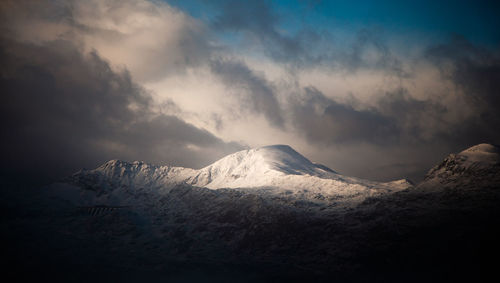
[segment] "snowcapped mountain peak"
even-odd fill
[[[470,163],[474,162],[479,163],[494,164],[500,162],[500,154],[499,156],[500,151],[499,147],[494,145],[483,143],[484,144],[479,144],[471,147],[457,154]]]
[[[424,181],[421,185],[435,186],[434,182],[455,184],[458,182],[464,182],[464,180],[468,182],[492,182],[495,180],[500,180],[499,167],[500,169],[500,151],[499,147],[494,145],[483,143],[471,147],[457,154],[451,154],[447,157],[439,164],[430,170],[426,176]]]
[[[288,145],[270,145],[242,151],[229,155],[204,168],[200,169],[198,174],[190,180],[190,183],[197,186],[204,186],[212,188],[216,188],[228,186],[233,187],[252,187],[258,185],[262,185],[269,184],[269,180],[278,176],[291,175],[308,175],[322,177],[336,173],[334,171],[325,166],[315,164],[300,154]]]
[[[313,163],[305,157],[300,154],[288,145],[270,145],[242,151],[229,155],[210,165],[204,168],[216,169],[220,172],[236,172],[243,173],[251,169],[254,169],[262,172],[266,172],[270,170],[281,172],[285,174],[302,175],[308,174],[311,175],[318,175],[334,171],[324,166],[318,165]]]
[[[322,175],[325,171],[334,173],[334,171],[325,166],[315,164],[296,151],[291,147],[287,145],[271,145],[254,149],[254,154],[259,155],[272,170],[280,171],[287,174],[300,175],[308,174],[311,175]]]
[[[479,152],[498,153],[499,151],[499,147],[491,144],[483,143],[482,144],[478,144],[471,147],[461,152],[462,153]]]

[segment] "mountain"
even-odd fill
[[[406,180],[383,183],[344,176],[324,166],[313,163],[288,146],[274,145],[236,152],[200,170],[168,166],[156,166],[141,162],[110,161],[94,169],[80,171],[57,183],[28,194],[5,195],[1,197],[4,218],[3,233],[8,238],[2,243],[9,243],[5,250],[10,262],[23,268],[16,274],[36,274],[57,281],[57,274],[63,282],[81,277],[88,281],[248,282],[481,282],[496,274],[496,262],[488,259],[500,253],[500,187],[499,148],[493,145],[480,144],[448,157],[429,172],[423,182],[412,187]]]
[[[324,166],[316,165],[287,145],[272,145],[238,152],[225,157],[218,161],[200,170],[189,182],[198,186],[212,188],[233,187],[231,188],[268,186],[272,184],[273,180],[288,175],[307,175],[328,178],[335,178],[337,174],[332,170]]]
[[[451,154],[447,157],[439,164],[430,170],[425,177],[424,181],[420,185],[420,187],[439,189],[446,187],[460,186],[462,187],[469,186],[475,188],[479,187],[498,186],[500,183],[500,147],[489,144],[478,144],[467,149],[457,154]]]
[[[156,166],[141,162],[134,162],[130,163],[117,160],[110,161],[93,170],[81,170],[65,181],[101,194],[110,192],[114,203],[119,202],[119,194],[128,195],[133,191],[158,193],[167,192],[173,187],[181,184],[212,189],[230,188],[234,189],[259,191],[263,194],[294,196],[301,199],[316,200],[331,197],[338,199],[342,198],[346,202],[358,202],[368,197],[381,194],[394,192],[408,188],[412,186],[407,180],[399,180],[391,182],[377,182],[344,176],[323,165],[315,164],[287,145],[272,145],[241,151],[227,156],[210,165],[198,170],[180,167],[162,166]]]
[[[381,183],[344,176],[323,165],[313,163],[289,146],[285,145],[272,145],[238,152],[230,155],[196,172],[194,176],[187,180],[187,184],[215,189],[224,188],[277,187],[291,189],[318,189],[322,191],[333,190],[338,190],[342,187],[350,187],[355,190],[354,185],[362,186],[369,189],[384,189],[389,191],[402,189],[411,186],[405,179],[388,183]]]

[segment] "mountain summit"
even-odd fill
[[[441,186],[455,186],[459,185],[463,187],[467,186],[476,187],[488,184],[495,184],[496,187],[500,181],[500,148],[494,145],[483,143],[471,147],[456,154],[451,154],[440,163],[429,171],[426,176],[424,182],[419,186],[437,188]]]
[[[488,166],[494,165],[500,162],[500,147],[490,144],[482,143],[484,144],[479,144],[471,147],[463,151],[458,154],[467,164],[465,165],[470,165],[475,164],[479,165]]]
[[[248,150],[241,151],[230,155],[220,160],[209,166],[210,168],[223,167],[229,168],[232,166],[226,166],[229,164],[237,164],[237,168],[241,169],[253,167],[259,167],[266,168],[266,170],[274,170],[282,172],[285,174],[304,175],[306,174],[320,176],[326,172],[335,173],[334,171],[324,166],[318,165],[313,163],[288,145],[270,145]]]
[[[337,174],[331,169],[325,166],[313,163],[309,160],[287,145],[271,145],[242,151],[229,155],[202,169],[190,181],[190,183],[199,186],[212,188],[225,187],[249,187],[265,185],[273,178],[288,175],[301,175],[314,176],[322,178],[330,178]]]

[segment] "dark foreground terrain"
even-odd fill
[[[251,195],[238,198],[240,211],[233,211],[235,204],[225,205],[226,197],[218,204],[218,196],[210,196],[209,203],[200,201],[185,204],[195,208],[197,212],[187,215],[166,210],[152,217],[165,217],[172,223],[170,229],[159,235],[150,234],[150,224],[131,209],[117,209],[108,213],[91,215],[84,211],[56,209],[49,207],[35,207],[28,203],[19,202],[3,203],[2,248],[9,272],[19,278],[31,277],[65,281],[128,281],[207,282],[304,281],[351,282],[419,282],[484,281],[496,272],[500,247],[499,241],[500,195],[498,188],[478,188],[477,191],[453,194],[445,192],[422,194],[403,192],[391,198],[369,200],[339,218],[335,215],[323,216],[276,208]],[[178,188],[169,194],[166,201],[183,202],[186,195],[198,193],[194,188]],[[250,210],[246,202],[259,202],[259,210]],[[229,208],[210,213],[210,207],[216,205]]]

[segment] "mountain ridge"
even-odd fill
[[[370,196],[398,191],[413,186],[410,182],[404,179],[387,182],[376,182],[342,175],[323,165],[315,164],[289,146],[285,145],[271,145],[240,151],[229,155],[203,168],[197,170],[189,168],[170,166],[156,166],[141,161],[129,162],[117,160],[111,160],[94,169],[88,170],[81,170],[68,178],[69,183],[81,184],[94,190],[112,190],[123,187],[141,189],[146,191],[157,190],[167,191],[174,186],[184,184],[192,186],[213,189],[229,188],[234,189],[268,188],[276,194],[280,195],[290,191],[308,199],[314,195],[333,196],[363,196],[358,201]]]
[[[222,274],[233,264],[269,279],[269,275],[282,274],[283,279],[270,282],[329,282],[341,275],[339,282],[372,282],[376,273],[382,282],[401,282],[415,277],[414,282],[426,282],[432,279],[442,282],[457,270],[464,270],[474,279],[500,250],[498,226],[500,195],[498,175],[500,171],[495,155],[496,147],[484,151],[482,146],[454,154],[430,172],[434,177],[414,187],[405,187],[406,180],[393,181],[403,187],[368,181],[330,173],[331,178],[323,178],[305,173],[299,175],[268,169],[281,158],[264,160],[271,177],[267,186],[222,188],[213,189],[194,185],[200,180],[189,179],[198,174],[199,170],[179,167],[150,165],[146,163],[111,160],[92,170],[81,170],[65,181],[40,189],[40,199],[18,196],[27,203],[21,206],[11,201],[12,197],[3,197],[5,207],[11,207],[13,216],[5,227],[24,227],[13,234],[12,239],[23,239],[18,246],[12,248],[12,254],[41,255],[35,263],[46,262],[50,257],[59,267],[63,264],[75,265],[77,271],[88,265],[84,273],[99,271],[116,279],[116,274],[126,274],[132,268],[136,268],[141,276],[151,274],[151,270],[163,270],[170,276],[177,276],[179,266],[186,266],[186,273],[191,274],[202,263],[214,263],[207,268],[207,274],[222,266]],[[246,162],[244,152],[241,159],[236,156],[233,169]],[[323,281],[310,279],[313,274],[321,274]],[[289,272],[298,271],[305,276],[299,279]],[[456,278],[463,279],[463,273],[458,273]],[[261,161],[261,152],[254,157]],[[471,283],[479,280],[464,280]]]
[[[287,145],[269,145],[240,151],[226,156],[198,170],[189,168],[173,166],[159,166],[140,161],[128,162],[115,159],[107,162],[94,169],[78,171],[69,178],[77,182],[87,179],[85,175],[98,172],[95,178],[107,178],[109,184],[134,185],[154,188],[184,184],[212,189],[231,188],[272,187],[287,187],[286,181],[292,184],[299,182],[303,185],[292,185],[292,187],[305,189],[305,180],[327,186],[331,186],[335,183],[360,184],[368,188],[379,187],[390,187],[395,184],[398,189],[415,186],[410,180],[403,179],[386,182],[376,182],[342,175],[323,165],[314,163]],[[424,180],[417,185],[421,186],[430,182],[439,182],[440,177],[449,178],[458,174],[470,173],[479,170],[485,171],[500,166],[499,147],[494,145],[482,143],[468,148],[458,153],[450,154],[440,163],[429,170]]]

